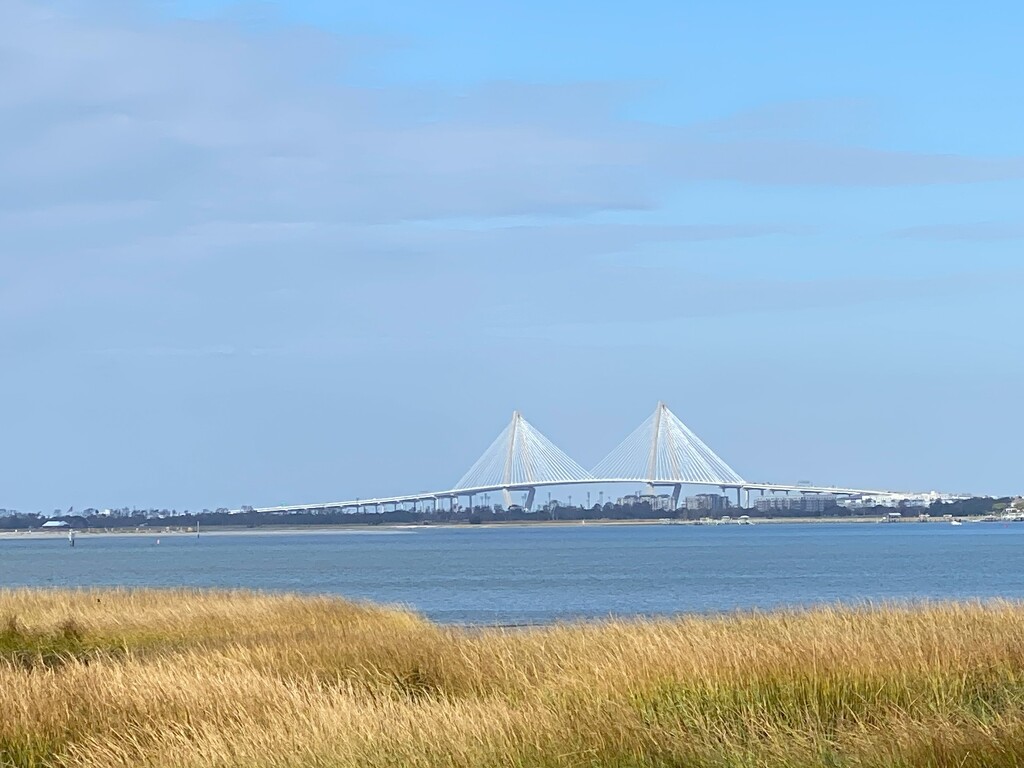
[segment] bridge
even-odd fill
[[[446,502],[450,510],[464,497],[472,509],[474,497],[500,492],[506,508],[513,505],[512,492],[526,493],[525,509],[532,510],[538,489],[543,487],[612,484],[644,484],[651,496],[660,488],[671,491],[673,508],[677,507],[683,486],[717,487],[728,493],[735,491],[737,506],[749,506],[750,492],[792,492],[846,496],[879,495],[893,492],[845,487],[777,484],[746,481],[663,404],[659,401],[653,413],[589,472],[553,443],[516,411],[508,425],[459,481],[450,489],[408,495],[256,508],[258,512],[281,513],[323,510],[356,511],[371,509],[378,512],[390,505],[396,508],[412,504],[413,508],[440,510]]]

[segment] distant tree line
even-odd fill
[[[811,513],[799,510],[763,510],[733,508],[715,511],[682,509],[671,511],[654,509],[647,500],[626,504],[607,503],[590,507],[559,505],[540,510],[528,511],[518,505],[508,508],[480,506],[447,510],[414,512],[410,509],[387,510],[378,513],[345,511],[333,508],[293,513],[272,513],[247,510],[231,514],[227,509],[195,511],[121,509],[106,515],[94,510],[56,516],[13,512],[0,517],[0,530],[38,529],[49,520],[60,520],[77,529],[126,530],[134,529],[214,527],[255,528],[273,526],[367,525],[453,523],[476,524],[499,522],[668,519],[693,520],[713,516],[746,514],[752,518],[765,518],[881,516],[896,510],[908,516],[925,512],[933,516],[977,516],[1005,510],[1014,501],[1009,497],[997,499],[977,497],[953,502],[937,502],[928,507],[884,506],[849,508],[836,505],[822,511]]]

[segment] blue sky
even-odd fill
[[[0,507],[162,506],[188,508],[286,503],[433,490],[454,484],[517,409],[583,465],[593,465],[663,400],[747,479],[991,493],[1020,493],[1024,211],[1024,75],[1019,47],[1024,8],[992,2],[981,11],[951,4],[685,3],[379,3],[57,2],[7,1],[0,8],[0,422]]]

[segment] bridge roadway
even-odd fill
[[[682,482],[673,483],[659,482],[651,484],[644,480],[616,478],[589,478],[580,480],[540,482],[518,485],[498,485],[456,489],[444,491],[396,496],[321,503],[251,508],[254,512],[283,513],[330,509],[360,509],[366,507],[377,508],[390,505],[414,504],[432,502],[439,504],[442,499],[453,500],[460,497],[472,497],[490,493],[532,492],[541,487],[617,484],[647,485],[658,488],[674,488],[674,496],[678,499],[679,488],[684,485],[703,487],[718,487],[725,491],[736,490],[738,502],[742,503],[741,494],[745,491],[749,495],[749,491],[781,493],[830,494],[842,496],[865,496],[888,495],[896,492],[891,491],[847,488],[826,486],[786,485],[763,483],[751,483],[720,485],[704,483]]]

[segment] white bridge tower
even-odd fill
[[[505,507],[512,506],[512,490],[524,490],[528,492],[526,508],[532,510],[537,484],[579,483],[594,477],[523,418],[519,411],[515,411],[509,424],[452,490],[472,499],[475,491],[497,488],[501,489]]]

